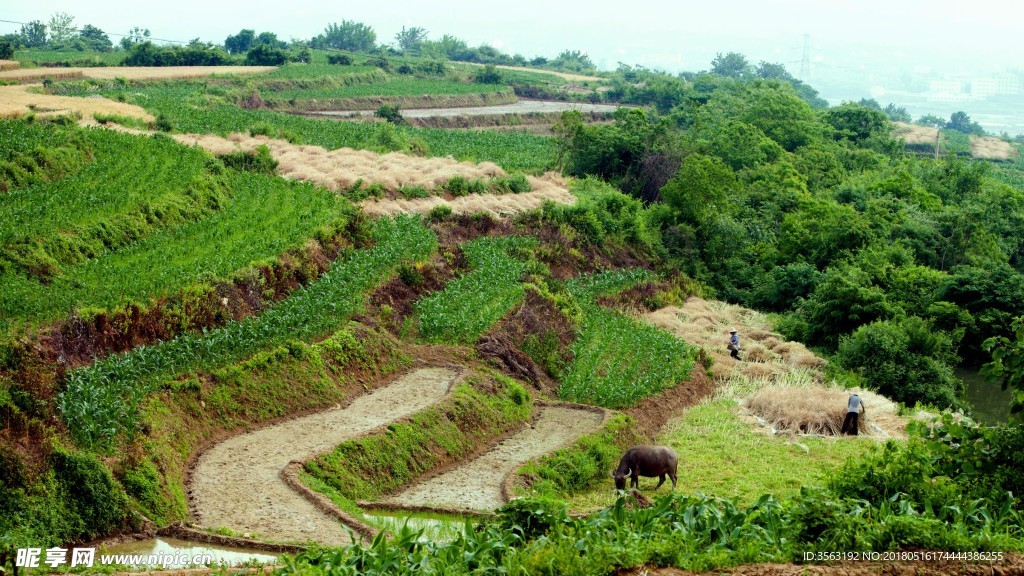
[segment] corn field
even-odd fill
[[[308,339],[337,329],[362,306],[366,292],[387,279],[399,264],[425,259],[437,249],[436,237],[415,218],[378,219],[372,232],[377,245],[367,250],[353,250],[316,281],[262,313],[219,328],[186,334],[173,340],[136,348],[124,354],[109,357],[90,366],[73,371],[67,378],[67,385],[57,403],[73,437],[84,446],[108,448],[121,433],[132,435],[138,429],[138,407],[160,379],[196,370],[207,370],[245,357],[257,351],[293,340]]]

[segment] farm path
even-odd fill
[[[346,407],[333,409],[290,420],[227,439],[204,453],[196,464],[191,477],[191,505],[200,524],[212,528],[225,527],[237,532],[248,532],[273,541],[315,541],[330,545],[342,545],[351,541],[337,520],[316,508],[282,481],[278,474],[289,462],[321,453],[352,437],[430,406],[444,397],[457,375],[456,371],[445,368],[425,368],[408,373],[389,385],[357,398]]]
[[[501,486],[506,476],[526,461],[567,445],[582,435],[597,430],[603,422],[603,415],[599,412],[564,406],[546,406],[541,409],[540,417],[530,426],[502,441],[480,456],[453,469],[403,490],[386,499],[386,503],[402,506],[423,506],[452,509],[469,509],[481,511],[492,511],[504,504]]]

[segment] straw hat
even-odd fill
[[[731,333],[737,333],[737,330],[734,328],[732,328],[728,331]]]

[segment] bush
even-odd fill
[[[556,525],[568,522],[566,502],[544,498],[518,498],[512,500],[497,510],[498,523],[501,528],[516,534],[525,540],[531,540],[550,532]]]
[[[352,65],[352,60],[350,56],[342,54],[328,54],[327,59],[328,63],[332,65],[341,65],[345,66]]]
[[[478,71],[475,76],[475,82],[483,84],[499,84],[502,82],[502,78],[496,67],[493,65],[488,64]]]
[[[438,205],[431,209],[428,215],[428,219],[432,222],[440,222],[446,220],[452,213],[452,209],[450,205],[446,204]]]
[[[219,157],[226,166],[238,170],[248,171],[272,176],[277,174],[278,163],[272,156],[269,149],[266,145],[260,145],[253,151],[245,151],[241,150]]]
[[[252,66],[279,66],[288,61],[287,54],[279,48],[275,48],[265,45],[259,45],[248,51],[245,60],[245,65]]]
[[[879,321],[863,326],[841,340],[835,360],[840,366],[859,373],[867,384],[891,399],[911,405],[921,402],[940,407],[955,407],[961,404],[963,383],[953,375],[952,368],[956,361],[951,338],[945,332],[934,330],[929,322],[916,317],[909,317],[899,321]]]
[[[399,125],[405,122],[400,112],[399,106],[394,104],[382,104],[374,113],[375,116],[383,119],[390,123]]]
[[[449,179],[447,183],[444,185],[444,189],[453,196],[459,197],[464,196],[468,193],[469,183],[465,176],[457,175]]]

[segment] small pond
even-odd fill
[[[994,425],[1006,422],[1009,416],[1011,393],[1010,389],[1002,390],[1000,382],[990,382],[975,369],[958,368],[954,374],[965,382],[967,398],[973,407],[973,416],[980,424],[989,425]]]

